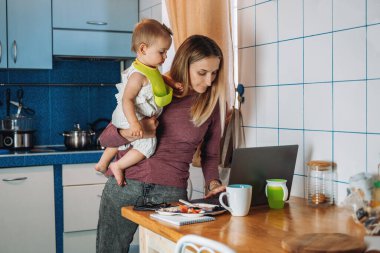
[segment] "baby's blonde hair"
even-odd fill
[[[131,50],[135,52],[137,52],[137,51],[139,47],[142,43],[146,44],[148,46],[152,45],[157,38],[166,38],[171,39],[172,31],[164,24],[162,24],[156,20],[152,19],[143,19],[143,20],[136,24],[136,25],[133,32]]]

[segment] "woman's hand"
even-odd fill
[[[135,121],[137,122],[131,122],[130,127],[130,131],[132,135],[132,137],[138,138],[138,139],[142,138],[143,134],[143,129],[140,123],[138,122],[140,121]]]
[[[143,133],[142,138],[152,138],[156,136],[156,130],[158,126],[158,122],[155,116],[149,118],[148,117],[144,118],[140,121],[140,124],[143,130]],[[129,129],[119,129],[119,131],[118,131],[121,136],[131,142],[135,140],[140,139],[138,138],[133,136],[131,130]]]
[[[209,190],[205,197],[205,198],[209,198],[218,194],[225,191],[226,190],[226,186],[222,185],[218,180],[212,180],[210,183],[208,188]]]

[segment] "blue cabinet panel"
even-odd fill
[[[66,56],[107,57],[125,58],[130,57],[135,57],[134,53],[131,50],[131,33],[106,32],[94,31],[61,30],[56,29],[53,31],[54,45],[53,54],[57,56]]]
[[[138,20],[138,0],[53,0],[53,28],[81,29],[115,31],[127,31],[132,32],[135,24]]]
[[[6,27],[6,0],[0,0],[0,68],[6,68],[7,66],[7,46]]]
[[[31,0],[27,1],[23,0],[12,0],[7,2],[7,15],[8,37],[8,68],[19,68],[52,69],[52,42],[51,9],[51,0]]]

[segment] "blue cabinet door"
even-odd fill
[[[138,0],[52,0],[53,4],[53,28],[76,29],[96,30],[109,31],[119,31],[132,32],[134,27],[138,20]]]
[[[7,15],[8,37],[8,68],[48,69],[52,69],[52,29],[51,6],[51,0],[9,0],[7,3]]]
[[[6,68],[7,66],[7,48],[6,29],[6,0],[0,0],[0,68]]]

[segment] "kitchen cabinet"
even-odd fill
[[[7,48],[6,25],[6,0],[0,0],[0,68],[6,68],[7,66]]]
[[[104,175],[94,170],[96,164],[72,164],[70,165],[62,165],[63,206],[64,220],[63,248],[65,253],[75,253],[79,252],[84,253],[91,253],[96,251],[96,232],[101,195],[107,179]],[[136,239],[134,243],[135,244],[139,241]]]
[[[51,10],[51,0],[31,0],[27,1],[21,0],[0,0],[0,36],[2,53],[0,66],[1,68],[28,69],[52,69],[52,43]]]
[[[54,179],[53,166],[42,166],[40,167],[25,167],[0,169],[0,244],[1,252],[14,253],[18,252],[31,253],[39,252],[40,253],[49,253],[56,252],[55,239],[55,223],[54,200]]]
[[[111,1],[107,0],[52,0],[53,18],[53,54],[57,56],[74,56],[97,57],[125,58],[134,56],[130,49],[131,41],[131,37],[134,26],[138,21],[138,0],[115,0]]]

